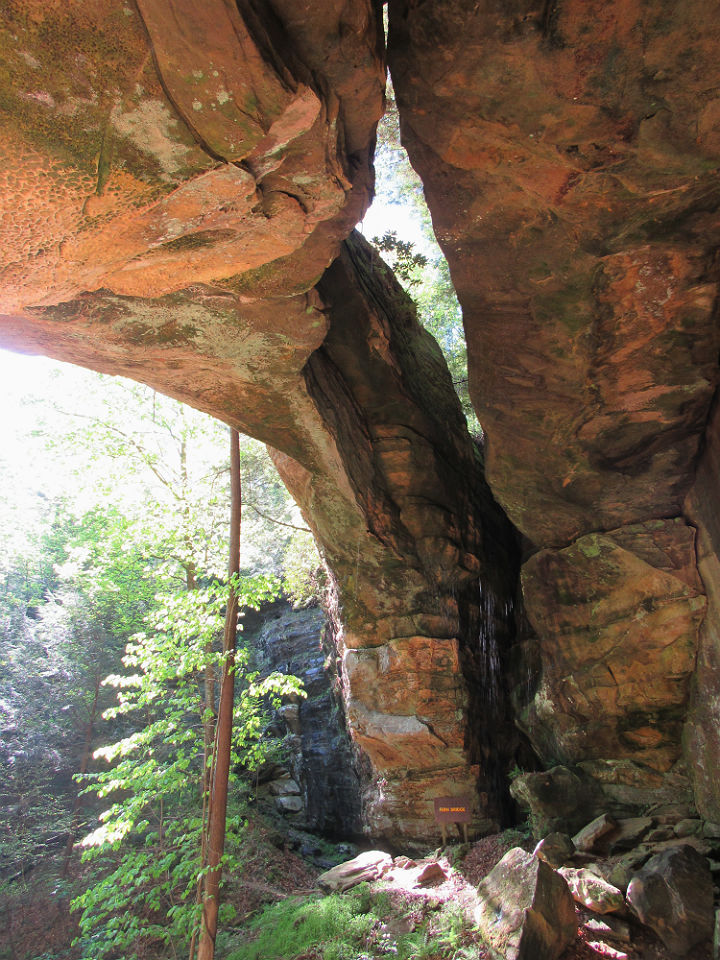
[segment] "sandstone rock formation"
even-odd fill
[[[0,20],[2,123],[0,179],[0,342],[146,381],[266,441],[324,550],[336,581],[335,631],[348,718],[366,764],[364,821],[372,834],[430,836],[433,795],[472,793],[480,828],[498,821],[515,742],[505,689],[512,664],[519,723],[546,767],[564,763],[599,803],[637,809],[656,797],[694,800],[704,816],[720,821],[720,740],[718,419],[710,414],[718,373],[717,249],[720,238],[719,0],[650,4],[641,0],[481,3],[470,0],[390,0],[388,52],[405,144],[420,175],[463,308],[473,401],[486,434],[486,482],[437,347],[418,325],[407,299],[360,239],[346,239],[371,200],[374,128],[383,106],[384,58],[380,4],[374,1],[138,0],[132,3],[12,1]],[[514,534],[493,495],[524,537],[522,645],[513,650],[517,571]]]
[[[544,761],[632,759],[638,779],[647,768],[649,785],[681,762],[680,738],[687,711],[704,603],[701,593],[713,594],[717,575],[716,456],[708,450],[686,517],[700,529],[702,586],[695,571],[695,545],[682,508],[693,482],[718,373],[717,247],[720,237],[718,7],[691,0],[671,5],[622,0],[599,4],[573,1],[503,5],[452,0],[421,4],[390,0],[389,56],[404,141],[425,187],[436,233],[447,257],[463,309],[469,356],[471,395],[488,437],[487,476],[497,498],[531,543],[523,575],[526,612],[538,635],[541,666],[536,690],[524,707],[523,725]],[[712,619],[703,630],[694,710],[685,757],[706,815],[717,809],[718,797],[707,771],[717,760],[717,632]]]
[[[695,565],[694,530],[679,518],[625,526],[618,530],[584,535],[562,550],[540,550],[523,567],[523,591],[529,617],[538,634],[544,669],[537,693],[521,721],[543,753],[567,763],[590,759],[628,759],[658,771],[668,771],[679,758],[682,727],[696,655],[698,631],[705,612],[705,599]]]
[[[384,73],[375,4],[314,4],[301,11],[279,0],[263,16],[249,4],[212,3],[200,9],[179,0],[151,0],[109,14],[103,2],[50,7],[30,1],[9,10],[2,41],[9,65],[5,146],[18,161],[4,166],[3,197],[21,213],[3,245],[2,342],[141,379],[264,440],[275,448],[278,468],[305,511],[337,580],[336,631],[348,716],[366,760],[365,822],[373,834],[433,835],[432,799],[438,792],[475,794],[479,827],[498,821],[500,760],[480,737],[467,737],[468,716],[479,709],[490,636],[507,620],[514,579],[510,527],[492,501],[437,344],[422,331],[403,292],[358,238],[339,246],[371,200],[374,126],[382,110]],[[480,618],[488,603],[499,611],[490,628]],[[492,706],[497,729],[506,721],[499,700]],[[477,577],[484,566],[489,573],[481,591]]]

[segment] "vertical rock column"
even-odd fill
[[[504,704],[497,644],[508,620],[516,576],[513,532],[485,485],[478,451],[471,440],[438,345],[417,323],[411,302],[370,247],[354,235],[316,288],[327,310],[330,330],[322,346],[311,357],[304,371],[309,393],[334,440],[358,512],[339,539],[337,518],[328,515],[313,478],[295,462],[277,456],[278,468],[312,525],[334,575],[337,592],[336,630],[347,714],[353,738],[370,763],[364,801],[366,830],[374,835],[426,838],[435,835],[432,800],[439,795],[473,796],[477,826],[488,830],[500,817],[502,801],[485,737],[470,736],[469,726],[494,729],[500,746]]]

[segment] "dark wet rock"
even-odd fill
[[[321,852],[321,847],[316,844],[308,843],[304,843],[299,847],[299,852],[301,856],[307,859],[317,857]]]
[[[277,796],[299,796],[303,798],[304,823],[308,829],[333,836],[351,837],[360,834],[360,786],[351,745],[345,726],[342,707],[333,695],[332,674],[326,669],[323,642],[325,619],[321,610],[315,607],[296,610],[286,603],[279,601],[266,607],[260,617],[246,616],[244,634],[260,651],[263,671],[277,670],[297,675],[302,679],[307,698],[284,704],[279,711],[292,736],[285,742],[293,745],[288,769],[274,765],[270,792]],[[283,811],[298,815],[297,803],[284,804]]]
[[[514,779],[510,787],[510,793],[522,808],[529,811],[530,821],[534,837],[538,839],[554,832],[574,832],[587,823],[588,814],[597,813],[601,798],[598,788],[584,775],[561,765],[545,771],[522,774]]]

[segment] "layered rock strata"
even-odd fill
[[[524,703],[522,721],[542,759],[594,763],[601,782],[657,784],[657,775],[681,765],[680,733],[687,710],[706,592],[715,592],[717,485],[709,452],[689,507],[690,520],[700,524],[701,584],[695,568],[694,532],[684,518],[683,501],[691,486],[718,374],[717,246],[720,239],[718,7],[691,0],[669,5],[627,0],[504,5],[448,0],[422,4],[390,0],[389,56],[404,142],[419,174],[463,309],[468,348],[471,396],[487,435],[487,476],[496,497],[529,541],[523,578],[526,613],[538,636],[539,676]],[[698,800],[709,815],[718,805],[710,769],[717,761],[717,631],[710,623],[703,634],[694,712],[686,740]]]
[[[336,838],[352,838],[362,834],[360,784],[341,703],[334,697],[334,677],[326,664],[326,617],[318,607],[295,610],[285,602],[277,601],[254,616],[244,618],[243,638],[255,650],[263,675],[276,670],[298,676],[302,681],[305,698],[285,703],[279,711],[290,755],[284,776],[271,791],[276,795],[276,806],[282,810],[287,795],[300,798],[300,808],[291,818],[315,833]]]

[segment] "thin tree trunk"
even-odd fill
[[[215,673],[212,661],[212,642],[206,646],[207,664],[204,671],[203,684],[204,695],[201,710],[201,718],[203,730],[204,748],[204,758],[202,788],[203,798],[208,794],[210,787],[210,762],[212,755],[215,733]],[[187,562],[185,567],[187,592],[191,592],[197,590],[197,574],[194,562]]]
[[[80,774],[84,776],[87,771],[99,698],[99,691],[101,683],[99,674],[96,674],[94,694],[89,717],[85,730],[85,740],[81,759]],[[80,812],[82,804],[82,796],[78,790],[75,797],[73,807],[71,825],[65,851],[62,875],[67,878],[73,850],[79,826]]]
[[[215,672],[212,660],[212,642],[206,650],[207,662],[204,673],[204,696],[201,708],[201,719],[204,738],[202,784],[202,819],[200,859],[203,866],[207,864],[207,839],[208,807],[211,785],[216,716],[215,711]],[[189,953],[189,960],[194,960],[198,931],[195,927],[192,934]],[[199,876],[197,881],[196,904],[201,905],[203,898],[203,877]],[[197,587],[194,569],[192,575],[188,572],[187,586],[189,590]]]
[[[234,701],[234,673],[238,607],[238,597],[232,578],[239,573],[242,508],[242,496],[238,432],[231,428],[231,510],[229,564],[230,587],[226,615],[223,648],[224,656],[213,760],[213,767],[208,812],[208,820],[203,898],[202,923],[198,951],[198,960],[214,960],[219,902],[219,890],[222,870],[221,861],[224,849]]]

